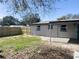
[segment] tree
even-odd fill
[[[43,9],[44,11],[43,12],[45,12],[46,15],[46,12],[48,12],[49,13],[48,11],[52,10],[52,9],[56,9],[55,6],[54,6],[56,2],[61,1],[61,0],[0,0],[1,3],[3,3],[9,6],[9,9],[7,9],[16,13],[21,13],[22,12],[22,15],[24,13],[26,15],[28,13],[35,11],[38,12],[38,10],[42,10]],[[45,11],[47,11],[45,12]]]
[[[58,19],[58,20],[62,20],[73,19],[79,19],[79,14],[69,14],[64,16],[63,16],[59,18]]]
[[[28,16],[24,16],[23,20],[21,22],[22,25],[31,25],[33,23],[40,22],[40,19],[39,14],[29,14]]]
[[[3,26],[6,26],[19,24],[19,21],[15,18],[12,16],[5,16],[4,18],[3,16],[3,21],[1,22]]]

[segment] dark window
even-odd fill
[[[51,29],[53,29],[53,24],[51,24]]]
[[[48,27],[48,29],[53,29],[53,24],[49,24]]]
[[[40,31],[40,26],[37,26],[37,31]]]
[[[60,31],[65,32],[67,31],[66,25],[61,25]]]

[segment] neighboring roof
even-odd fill
[[[51,23],[56,23],[67,22],[79,22],[79,19],[68,19],[64,20],[60,20],[50,21],[44,21],[31,24],[33,25],[45,25]]]

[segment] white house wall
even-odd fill
[[[55,24],[53,25],[53,29],[51,31],[48,29],[48,25],[40,25],[40,31],[38,31],[36,30],[37,25],[33,25],[33,26],[31,26],[32,33],[34,35],[46,36],[49,37],[51,35],[52,37],[56,37],[57,38],[58,37],[58,38],[77,38],[77,29],[75,24],[70,24],[70,23],[62,23],[62,24],[60,23],[59,24]],[[62,32],[60,31],[60,27],[61,25],[67,25],[67,32]],[[52,33],[51,33],[52,32]],[[51,34],[52,34],[52,35]]]
[[[49,36],[49,34],[50,34],[48,29],[48,25],[40,25],[40,31],[37,31],[36,29],[37,25],[33,25],[35,26],[31,26],[32,34],[35,35],[45,36]]]
[[[77,25],[68,23],[64,23],[56,25],[55,25],[57,28],[57,37],[64,38],[77,38]],[[61,24],[62,25],[66,25],[67,27],[67,31],[65,32],[61,32],[60,29]]]

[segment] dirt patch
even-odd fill
[[[38,47],[35,51],[33,51],[29,57],[31,57],[28,59],[73,59],[73,52],[68,49],[66,49],[58,47],[53,46],[53,47],[46,45]]]
[[[33,48],[35,47],[31,48],[28,48],[21,51],[16,52],[12,50],[10,50],[6,51],[4,55],[5,57],[5,59],[73,59],[73,51],[71,51],[68,49],[54,46],[44,45],[42,45],[37,47]]]

